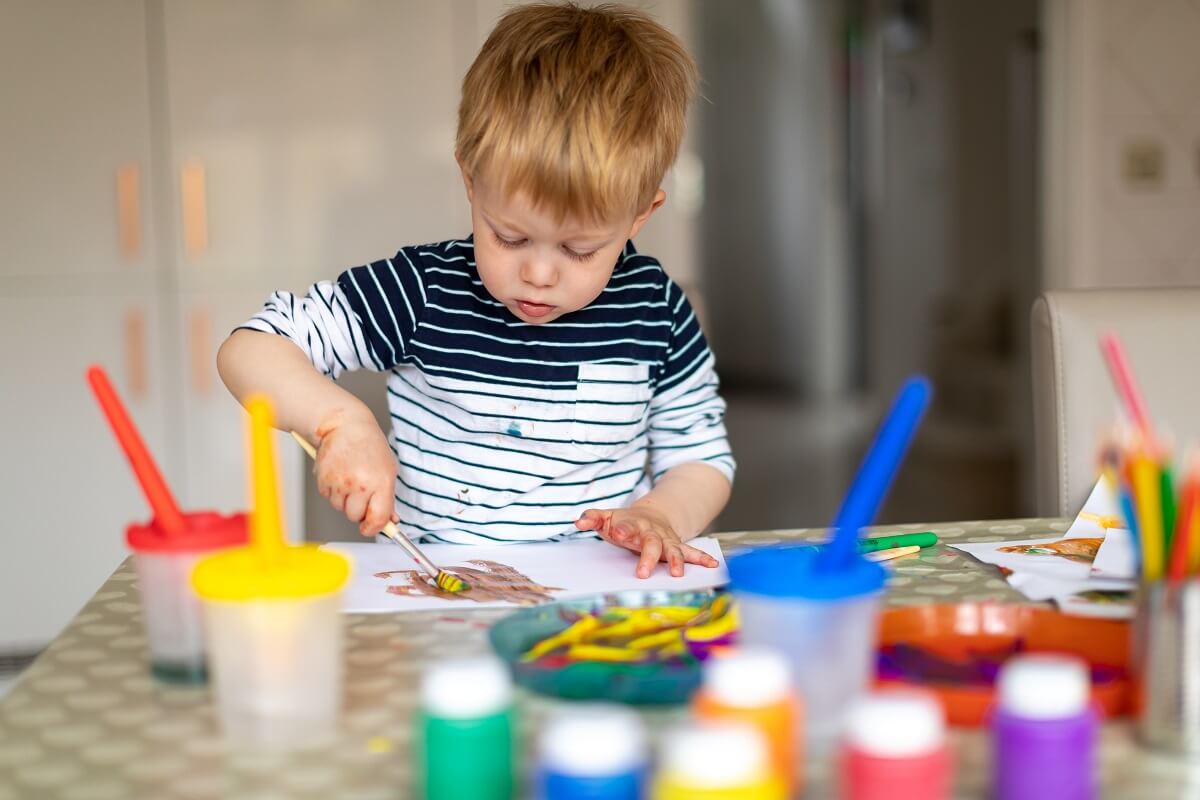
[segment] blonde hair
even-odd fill
[[[486,168],[505,194],[524,192],[536,206],[551,208],[562,217],[602,220],[617,214],[638,213],[648,208],[679,148],[696,80],[696,65],[678,39],[643,12],[613,4],[584,9],[572,3],[539,3],[512,8],[500,19],[465,76],[459,110],[455,154],[467,175],[476,176]]]

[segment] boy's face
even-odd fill
[[[600,221],[584,222],[569,217],[560,222],[552,210],[536,208],[523,193],[505,197],[486,173],[472,177],[463,172],[471,209],[477,270],[491,297],[504,304],[518,319],[531,324],[543,324],[585,307],[598,297],[608,283],[626,241],[634,237],[651,214],[665,199],[665,193],[658,191],[651,205],[642,214]]]

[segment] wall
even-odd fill
[[[849,328],[856,322],[846,313],[850,279],[847,271],[842,99],[838,79],[842,5],[822,0],[789,3],[776,0],[736,3],[710,0],[696,4],[700,62],[704,78],[704,100],[698,110],[706,195],[699,235],[703,244],[704,279],[711,301],[709,334],[723,382],[732,388],[785,390],[813,397],[836,398],[846,393],[851,367]]]
[[[1200,98],[1195,89],[1200,77],[1200,3],[1183,0],[1044,0],[1043,15],[1047,53],[1044,156],[1045,194],[1045,286],[1052,288],[1200,285]]]

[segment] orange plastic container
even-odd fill
[[[1002,662],[1019,653],[1042,652],[1066,653],[1083,658],[1092,667],[1093,699],[1108,718],[1128,713],[1131,694],[1129,675],[1130,623],[1123,621],[1070,616],[1048,609],[1015,604],[969,603],[889,609],[881,614],[879,638],[880,663],[876,684],[880,686],[917,686],[932,691],[943,704],[950,724],[973,727],[982,724],[993,702],[992,678]]]

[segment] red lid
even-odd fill
[[[229,515],[224,515],[210,511],[184,512],[185,532],[181,535],[169,536],[156,526],[153,520],[144,524],[132,524],[126,529],[127,545],[136,552],[174,553],[179,552],[207,552],[246,544],[248,537],[248,516],[241,512]]]

